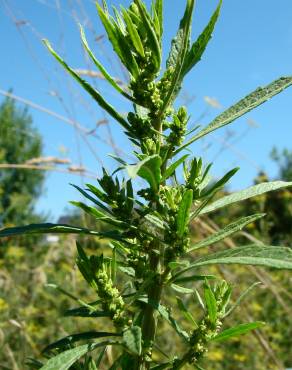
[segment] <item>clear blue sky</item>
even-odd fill
[[[0,61],[0,89],[5,90],[12,88],[15,94],[79,122],[87,128],[93,128],[98,120],[104,117],[102,112],[61,69],[47,52],[41,43],[41,38],[47,37],[72,67],[83,69],[93,68],[85,58],[78,34],[77,20],[85,25],[89,40],[97,55],[111,71],[113,75],[122,77],[122,72],[107,41],[96,42],[93,37],[104,34],[95,10],[94,1],[87,0],[0,0],[0,38],[2,49]],[[206,124],[221,110],[212,108],[205,114],[207,107],[204,96],[214,97],[226,108],[257,87],[268,83],[280,76],[292,74],[292,0],[269,1],[265,0],[247,0],[243,1],[225,0],[218,25],[206,53],[197,67],[188,77],[184,86],[184,92],[195,99],[188,105],[194,122]],[[274,176],[276,169],[268,157],[273,146],[291,148],[292,136],[292,88],[281,94],[241,119],[228,128],[216,133],[205,141],[192,147],[196,156],[203,154],[209,162],[215,160],[213,175],[219,176],[232,167],[240,165],[241,169],[232,182],[232,190],[249,186],[259,167]],[[81,164],[95,173],[100,173],[100,164],[95,156],[101,157],[105,165],[112,169],[114,165],[112,160],[103,158],[105,154],[114,152],[109,146],[98,140],[87,137],[92,147],[91,151],[85,142],[72,127],[49,115],[30,108],[35,123],[44,138],[45,155],[51,155],[69,157],[75,166]],[[43,196],[37,204],[37,209],[51,214],[51,220],[55,220],[63,212],[68,200],[78,199],[79,195],[69,186],[69,182],[80,184],[87,181],[76,176],[57,173],[48,173]],[[171,37],[175,34],[185,1],[165,0],[165,51],[169,48]],[[214,0],[198,0],[193,25],[193,38],[197,36],[207,22],[218,1]],[[105,83],[95,79],[95,83],[113,105],[123,112],[128,111],[128,105]],[[111,120],[110,127],[117,145],[129,154],[130,147],[117,124]],[[108,140],[108,129],[103,125],[96,133],[103,139]],[[229,142],[232,146],[222,151],[222,143],[228,134],[233,135]],[[114,4],[128,5],[129,1],[113,0]],[[257,126],[249,129],[249,121],[256,122]]]

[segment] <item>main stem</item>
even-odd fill
[[[156,251],[160,251],[160,242],[154,239],[150,247],[151,247],[149,257],[149,267],[154,276],[153,281],[148,290],[147,295],[148,299],[148,303],[145,309],[142,325],[143,352],[140,358],[139,363],[138,370],[146,370],[150,369],[150,361],[146,361],[147,356],[149,360],[152,356],[152,349],[155,338],[157,325],[157,321],[155,309],[155,306],[159,304],[161,299],[163,287],[163,275],[161,275],[160,256]],[[152,122],[153,126],[157,131],[162,132],[162,120],[158,118]],[[161,146],[162,142],[162,138],[160,135],[159,140],[158,151],[160,151]],[[155,207],[155,204],[152,205]]]

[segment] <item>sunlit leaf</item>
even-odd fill
[[[125,330],[123,334],[123,341],[127,348],[130,352],[136,355],[140,355],[142,350],[142,335],[141,328],[137,326],[133,326]]]
[[[241,324],[232,328],[228,329],[225,330],[212,339],[212,341],[222,341],[227,340],[231,338],[243,335],[249,332],[249,331],[257,329],[265,325],[265,323],[261,322],[257,321],[259,322],[254,322],[245,324]]]
[[[187,253],[192,251],[195,250],[210,246],[220,241],[221,241],[239,231],[240,231],[246,226],[265,216],[265,214],[257,214],[246,217],[244,217],[232,223],[220,230],[216,232],[207,238],[198,243],[197,243],[191,247],[190,248],[187,252]]]
[[[196,135],[176,150],[175,154],[179,153],[182,150],[187,147],[195,141],[212,132],[231,123],[232,122],[255,108],[281,92],[285,89],[292,85],[292,77],[288,76],[289,77],[282,77],[275,81],[265,87],[261,87],[257,89],[253,92],[225,111],[216,118]]]
[[[128,123],[110,104],[106,102],[102,95],[96,90],[86,81],[79,76],[54,50],[50,44],[48,40],[42,40],[50,52],[55,58],[64,68],[92,97],[102,108],[121,124],[127,131],[130,127]]]
[[[219,209],[234,203],[248,199],[268,192],[277,190],[283,188],[290,187],[292,186],[292,182],[275,181],[273,182],[261,183],[250,187],[246,189],[231,194],[221,198],[207,206],[199,213],[202,214],[208,213]]]

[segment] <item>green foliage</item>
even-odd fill
[[[0,227],[16,225],[22,223],[29,223],[35,221],[39,221],[39,217],[35,213],[33,208],[37,197],[41,194],[44,175],[41,171],[37,171],[24,169],[11,169],[1,169],[0,176]],[[32,119],[27,110],[18,108],[12,100],[7,98],[0,104],[0,163],[9,164],[23,164],[27,161],[42,156],[42,141],[39,134],[32,124]]]
[[[276,182],[260,184],[234,194],[227,195],[211,203],[238,170],[234,168],[213,184],[208,176],[211,165],[205,167],[202,158],[194,158],[189,162],[187,155],[178,160],[175,155],[200,138],[228,124],[269,99],[292,84],[292,77],[283,77],[264,88],[258,89],[220,115],[190,140],[184,144],[189,118],[185,107],[174,108],[173,102],[180,91],[184,76],[199,60],[209,41],[221,8],[221,2],[199,39],[191,47],[191,28],[194,0],[187,0],[185,12],[174,40],[164,73],[161,73],[162,47],[162,1],[155,1],[150,12],[141,0],[134,0],[128,9],[122,8],[120,15],[114,8],[115,18],[111,16],[105,0],[102,7],[97,3],[98,12],[113,48],[129,73],[129,97],[134,103],[133,111],[125,119],[91,86],[84,80],[55,52],[46,40],[46,45],[54,57],[93,98],[104,109],[123,126],[129,139],[135,144],[137,162],[133,164],[122,163],[120,169],[129,179],[118,177],[116,171],[111,175],[104,169],[97,187],[89,185],[87,190],[76,188],[99,208],[79,202],[74,203],[95,220],[101,221],[109,227],[107,231],[94,230],[76,226],[44,224],[0,230],[0,236],[10,236],[25,233],[59,233],[95,236],[105,242],[107,254],[93,252],[82,246],[82,242],[77,243],[77,267],[98,301],[90,302],[73,296],[62,288],[62,292],[77,301],[80,306],[68,312],[73,316],[107,317],[114,331],[111,335],[122,335],[122,341],[95,342],[76,347],[74,343],[68,343],[69,349],[58,349],[41,369],[87,369],[97,367],[88,353],[99,347],[118,345],[111,369],[135,369],[144,370],[152,368],[181,369],[191,364],[200,369],[200,364],[213,342],[244,334],[261,326],[261,322],[238,324],[223,330],[223,321],[233,310],[231,284],[207,274],[188,276],[187,272],[207,266],[232,264],[241,265],[257,265],[282,269],[292,269],[292,254],[290,248],[257,244],[229,248],[211,253],[207,251],[193,255],[188,252],[188,261],[184,259],[187,252],[198,249],[190,247],[190,222],[209,212],[218,210],[238,202],[279,189],[292,186],[291,182]],[[168,324],[183,343],[183,350],[168,358],[168,363],[155,360],[155,352],[166,353],[158,347],[159,336],[159,320]],[[193,315],[181,299],[176,299],[177,307],[190,322],[187,329],[175,318],[167,291],[178,294],[195,296],[202,310]],[[198,245],[205,248],[228,237],[262,216],[257,214],[233,223]],[[112,78],[94,57],[82,33],[83,43],[91,58],[110,84],[117,89]],[[195,282],[204,279],[202,296],[194,283],[190,288],[175,283]],[[132,183],[137,176],[147,182],[137,190]],[[178,181],[177,170],[181,163],[184,169],[184,180]],[[78,332],[71,338],[89,340]],[[94,335],[101,337],[105,335],[103,331]]]

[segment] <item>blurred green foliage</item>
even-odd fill
[[[35,213],[33,208],[36,201],[42,190],[42,186],[45,174],[41,171],[22,169],[10,168],[8,169],[1,169],[0,174],[0,227],[33,222],[39,220]],[[27,161],[41,156],[42,152],[42,138],[32,123],[32,118],[26,109],[19,108],[12,99],[7,98],[0,104],[0,163],[5,164],[23,164]]]

